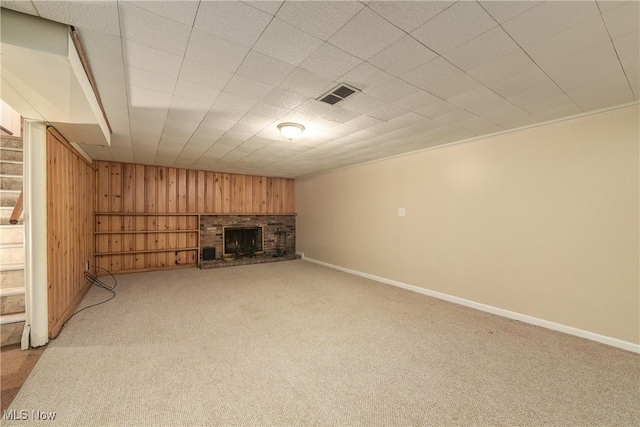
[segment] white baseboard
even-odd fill
[[[480,303],[443,293],[400,282],[351,269],[331,264],[304,256],[304,252],[299,252],[303,260],[362,277],[408,290],[439,299],[515,320],[587,339],[632,352],[636,353],[640,353],[640,345],[587,331],[511,311]]]

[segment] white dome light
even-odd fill
[[[283,136],[291,141],[295,138],[301,135],[305,128],[306,127],[296,123],[289,122],[285,123],[282,123],[277,126],[278,130],[280,131]]]

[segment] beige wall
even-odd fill
[[[586,117],[300,179],[296,179],[298,250],[314,259],[637,344],[640,340],[639,239],[639,110],[637,106]],[[397,217],[397,208],[406,207],[406,217]]]

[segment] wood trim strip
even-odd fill
[[[113,133],[113,131],[107,116],[92,72],[86,55],[81,42],[79,35],[73,26],[70,26],[70,34],[77,52],[80,58],[82,64],[91,86],[105,121],[111,134]]]
[[[62,144],[68,149],[85,163],[91,167],[94,171],[97,170],[93,162],[90,162],[69,143],[63,135],[52,126],[47,126],[47,130],[56,140]]]

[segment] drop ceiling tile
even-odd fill
[[[166,121],[179,121],[190,122],[198,124],[204,119],[211,105],[210,103],[204,103],[181,97],[174,95],[171,102],[171,106],[167,115]]]
[[[415,91],[407,96],[401,98],[394,102],[394,104],[402,108],[409,110],[416,110],[425,107],[434,102],[441,101],[441,100],[433,95],[422,90],[416,88]]]
[[[609,35],[601,17],[599,15],[595,18],[584,22],[560,32],[533,44],[526,46],[525,50],[541,67],[551,67],[559,60],[602,44],[609,40]]]
[[[482,118],[499,126],[505,129],[511,129],[532,124],[536,122],[536,118],[530,115],[519,108],[514,106],[506,110],[481,114]]]
[[[123,48],[125,64],[137,68],[173,77],[177,77],[179,73],[183,58],[180,56],[171,54],[149,47],[127,40],[123,40]]]
[[[457,123],[475,118],[476,116],[469,112],[462,110],[456,109],[453,111],[445,114],[439,115],[432,120],[436,123],[438,127],[453,125]]]
[[[435,100],[425,107],[419,109],[415,111],[415,112],[428,118],[433,119],[449,114],[459,110],[456,106],[440,99],[435,97],[434,96]]]
[[[606,23],[612,38],[618,38],[631,33],[637,33],[640,29],[640,2],[636,1],[631,1],[623,5],[614,9],[610,10],[603,14],[604,19]]]
[[[368,8],[364,8],[335,34],[328,40],[331,44],[359,58],[366,60],[379,52],[396,41],[403,37],[405,33],[379,16]]]
[[[207,87],[212,89],[223,90],[233,75],[232,73],[222,70],[185,58],[181,69],[179,79]]]
[[[204,126],[225,131],[231,129],[237,122],[236,120],[232,120],[216,117],[208,113],[205,117],[201,123],[201,126]]]
[[[466,74],[461,74],[439,83],[430,88],[429,91],[433,94],[443,99],[447,100],[455,96],[480,88],[482,85],[477,81],[468,75]]]
[[[395,118],[407,113],[407,111],[401,108],[391,104],[388,105],[375,111],[368,114],[370,116],[384,121],[388,121]]]
[[[539,93],[529,93],[525,97],[522,93],[518,98],[512,100],[513,103],[524,111],[532,115],[536,116],[539,114],[543,114],[545,111],[567,106],[574,103],[565,93],[554,94],[552,93],[546,96],[540,96]]]
[[[199,7],[194,26],[196,28],[208,32],[226,40],[236,43],[248,48],[251,48],[258,39],[271,20],[272,16],[255,8],[241,2],[223,1],[201,1]]]
[[[535,7],[542,3],[542,1],[529,1],[525,0],[517,1],[505,1],[485,0],[479,2],[481,5],[497,22],[502,23],[512,19],[526,11]]]
[[[251,114],[267,118],[273,120],[275,120],[281,117],[285,114],[289,113],[289,110],[284,108],[260,102],[253,108],[250,111]]]
[[[413,93],[417,90],[414,86],[396,77],[392,77],[390,78],[373,84],[364,89],[363,92],[370,95],[387,102],[392,103]]]
[[[279,85],[280,88],[306,96],[316,98],[333,86],[334,82],[330,80],[300,68],[295,68]]]
[[[179,0],[179,1],[126,1],[130,4],[161,16],[191,27],[193,25],[200,1]],[[124,3],[122,0],[120,4]]]
[[[275,15],[278,11],[282,5],[283,1],[261,0],[256,1],[242,1],[246,4],[258,9],[271,15]]]
[[[534,69],[530,71],[519,74],[516,74],[511,77],[495,83],[486,84],[488,87],[501,96],[506,97],[511,97],[518,94],[535,88],[554,84],[552,80],[540,69]]]
[[[232,110],[245,112],[245,113],[255,106],[258,102],[258,101],[233,94],[223,91],[216,100],[214,104],[220,107],[230,108]]]
[[[622,70],[618,61],[618,58],[612,43],[609,41],[595,47],[555,62],[553,65],[545,68],[545,72],[566,91],[576,89],[589,84],[600,78],[605,78],[617,74],[622,74]]]
[[[486,64],[467,71],[473,78],[487,85],[499,84],[509,79],[514,76],[532,72],[541,72],[540,68],[535,64],[527,54],[522,51],[517,51]]]
[[[444,11],[412,32],[411,33],[414,37],[438,54],[442,54],[466,42],[491,29],[498,25],[492,17],[481,7],[475,2],[467,2],[463,1],[455,4]]]
[[[234,75],[225,88],[225,92],[246,98],[255,100],[256,102],[260,100],[270,92],[275,86],[256,81],[236,74]]]
[[[195,61],[209,65],[219,69],[231,72],[235,72],[243,61],[249,51],[247,48],[216,36],[194,28],[186,52],[186,57]]]
[[[263,54],[252,49],[246,57],[238,69],[237,74],[257,81],[273,85],[278,85],[295,67],[287,63]]]
[[[402,115],[394,118],[389,121],[389,123],[395,126],[402,127],[408,127],[413,125],[417,125],[423,122],[428,121],[425,117],[418,114],[411,112]]]
[[[377,81],[381,81],[387,78],[391,78],[391,75],[366,62],[364,62],[340,78],[341,81],[361,90],[366,88],[373,83]]]
[[[293,65],[298,65],[321,45],[322,41],[276,18],[272,21],[256,43],[254,49],[264,54]]]
[[[618,54],[625,73],[634,93],[637,100],[640,92],[640,62],[639,58],[640,54],[640,32],[631,33],[613,40],[614,45]]]
[[[382,17],[407,32],[411,32],[443,11],[454,4],[454,1],[374,1],[369,3],[369,7]]]
[[[452,78],[464,74],[461,70],[451,64],[442,57],[439,57],[401,76],[402,79],[426,91],[428,91],[442,82]]]
[[[215,101],[221,92],[220,90],[215,89],[193,83],[183,80],[178,80],[177,84],[175,88],[174,94],[178,96],[206,103],[211,104]]]
[[[486,87],[482,87],[448,99],[448,102],[477,115],[508,110],[514,107],[512,104],[504,98],[496,94]]]
[[[353,95],[338,104],[344,109],[362,114],[367,114],[382,108],[387,105],[387,103],[370,95],[361,92]]]
[[[322,40],[327,40],[359,12],[364,7],[359,2],[351,1],[319,2],[321,1],[304,2],[290,1],[284,3],[276,15],[278,18],[299,29]]]
[[[120,31],[118,13],[118,7],[116,2],[89,1],[84,2],[66,1],[36,1],[31,3],[33,4],[41,17],[47,19],[63,23],[118,36],[120,35]]]
[[[103,60],[118,63],[123,63],[123,54],[122,43],[120,37],[92,30],[76,27],[79,36],[83,47],[86,53],[91,52],[90,58],[99,58]]]
[[[256,131],[259,131],[263,129],[273,123],[273,119],[268,118],[261,116],[249,113],[239,120],[239,123],[247,124],[255,128]]]
[[[119,2],[119,15],[121,36],[125,39],[177,55],[183,56],[188,42],[191,31],[191,26],[181,24],[177,22],[140,8],[129,3],[123,2]]]
[[[306,101],[307,97],[278,87],[276,87],[268,94],[263,98],[262,102],[267,103],[265,104],[281,107],[285,109],[289,110],[293,109],[301,104]]]
[[[338,123],[344,123],[349,120],[351,120],[359,116],[361,114],[343,109],[337,106],[332,106],[322,102],[313,99],[312,98],[294,110],[297,112],[312,118],[319,118]]]
[[[356,130],[365,130],[385,122],[365,115],[356,118],[347,122],[344,124]]]
[[[128,84],[142,88],[156,91],[168,94],[172,94],[175,87],[177,78],[163,75],[144,70],[129,66],[127,66],[125,70]]]
[[[207,138],[210,140],[217,140],[225,134],[233,125],[229,126],[228,128],[212,127],[205,125],[202,121],[195,131],[193,136],[197,136],[200,138]]]
[[[600,109],[608,106],[628,103],[634,101],[634,96],[626,79],[622,78],[600,81],[592,85],[575,90],[566,92],[570,99],[584,111]]]
[[[142,88],[134,86],[129,86],[128,92],[130,105],[131,107],[154,111],[161,110],[166,111],[170,104],[172,95]]]
[[[318,75],[335,81],[345,74],[357,67],[363,61],[327,43],[324,43],[302,62],[299,67]]]
[[[167,120],[164,124],[162,131],[161,144],[163,139],[171,137],[175,140],[179,139],[185,142],[188,140],[198,127],[198,123],[183,121]]]
[[[447,60],[463,70],[470,70],[490,63],[500,58],[521,50],[519,46],[507,35],[502,28],[496,27],[467,42],[448,52],[443,55]]]
[[[533,113],[532,116],[535,117],[536,121],[541,122],[561,118],[567,117],[578,114],[582,113],[582,111],[579,107],[572,103],[568,104],[565,104],[558,107],[554,107],[542,109],[538,112]]]
[[[537,6],[528,10],[503,24],[503,28],[522,46],[529,45],[599,15],[599,11],[595,2],[592,1],[588,2],[552,1],[550,2],[544,2]]]
[[[407,35],[377,54],[370,58],[368,62],[389,73],[396,76],[400,76],[437,57],[435,53],[410,36]]]

